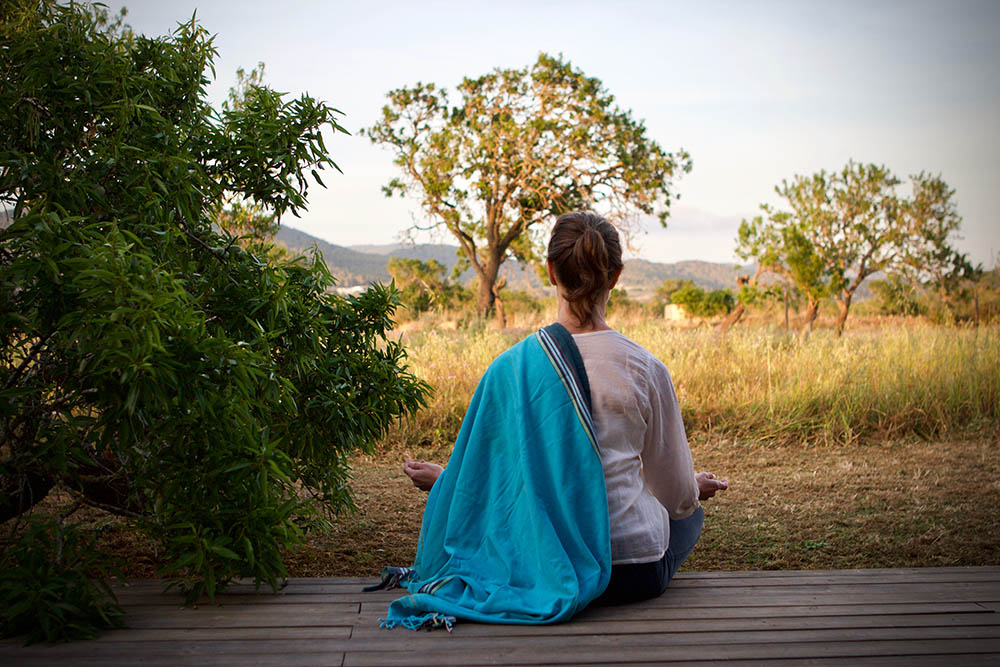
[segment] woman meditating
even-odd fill
[[[403,469],[417,487],[429,491],[415,567],[400,572],[412,595],[393,601],[385,626],[422,627],[451,624],[455,618],[504,623],[545,623],[566,620],[589,604],[622,604],[660,596],[700,536],[704,515],[698,503],[729,487],[711,473],[695,473],[674,387],[666,367],[647,350],[607,326],[604,309],[623,268],[619,235],[611,223],[592,213],[576,212],[560,215],[552,231],[547,253],[548,275],[558,294],[557,321],[497,357],[476,389],[447,469],[435,464],[407,460]]]

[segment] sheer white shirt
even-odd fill
[[[581,354],[590,384],[594,422],[605,476],[609,504],[612,564],[642,563],[660,560],[669,545],[669,518],[682,519],[693,513],[699,504],[692,458],[671,376],[663,363],[644,348],[616,331],[607,330],[572,335]]]

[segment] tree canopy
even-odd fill
[[[643,123],[617,107],[602,83],[562,60],[542,53],[534,64],[520,69],[496,69],[477,78],[465,78],[458,87],[459,103],[451,105],[447,91],[429,82],[390,91],[380,121],[366,131],[372,142],[389,146],[402,173],[383,188],[387,196],[412,194],[418,198],[432,228],[444,228],[458,240],[462,257],[473,267],[479,280],[478,309],[483,316],[491,309],[500,265],[509,257],[540,265],[546,226],[553,216],[573,209],[590,208],[603,212],[627,234],[635,225],[636,213],[656,214],[664,225],[673,197],[673,179],[692,168],[687,152],[668,153],[647,136]]]
[[[692,284],[682,286],[672,293],[670,302],[681,306],[691,315],[706,318],[728,313],[732,310],[734,303],[733,295],[729,290],[723,289],[707,291]]]
[[[954,192],[940,177],[921,173],[910,177],[913,194],[909,197],[899,194],[900,179],[883,166],[850,162],[838,172],[821,171],[810,176],[798,176],[774,188],[791,210],[761,205],[764,215],[741,222],[736,251],[742,258],[755,260],[763,271],[779,274],[795,285],[809,302],[803,331],[810,329],[822,299],[832,295],[840,305],[836,329],[841,334],[853,297],[864,280],[875,272],[917,271],[942,276],[965,270],[969,262],[950,245],[961,223],[952,199]]]
[[[370,448],[397,417],[421,405],[426,387],[405,369],[403,349],[385,336],[396,301],[392,291],[377,286],[358,298],[341,298],[329,292],[333,280],[321,259],[268,260],[216,226],[224,202],[234,196],[277,217],[304,209],[311,173],[333,165],[325,150],[323,132],[340,131],[336,110],[306,95],[290,99],[255,82],[247,87],[240,106],[212,109],[204,95],[215,52],[209,33],[192,20],[161,39],[135,36],[111,22],[98,6],[28,0],[6,4],[0,22],[0,204],[10,215],[0,237],[0,518],[10,528],[0,554],[0,617],[4,636],[30,630],[35,638],[80,635],[117,618],[100,593],[83,583],[94,567],[90,543],[74,526],[74,510],[85,503],[115,513],[156,540],[165,571],[194,600],[239,575],[275,585],[284,574],[283,553],[332,513],[350,506],[346,458],[353,450]],[[74,501],[57,519],[24,521],[31,508],[55,488]]]

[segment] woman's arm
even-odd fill
[[[646,436],[642,455],[644,479],[648,488],[667,510],[672,519],[683,519],[698,509],[701,492],[699,481],[695,476],[692,457],[686,436],[679,404],[671,378],[665,366],[655,361],[650,369],[649,398],[650,402]]]

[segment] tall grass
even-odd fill
[[[916,325],[854,330],[839,338],[823,330],[806,340],[768,328],[734,330],[725,335],[703,329],[675,330],[655,321],[621,325],[622,332],[658,356],[672,372],[689,435],[712,433],[760,443],[827,444],[892,440],[903,438],[942,438],[994,434],[1000,431],[1000,326],[970,329]],[[436,389],[428,408],[390,433],[385,444],[389,447],[405,446],[422,455],[447,452],[456,436],[466,407],[478,380],[494,357],[531,331],[507,332],[483,329],[473,331],[429,332],[413,334],[406,340],[412,369]]]
[[[924,325],[851,331],[838,339],[829,332],[819,332],[805,341],[796,336],[760,329],[743,330],[723,336],[705,331],[675,332],[647,323],[624,332],[664,361],[672,373],[689,430],[719,432],[742,439],[776,442],[826,443],[885,440],[907,437],[932,438],[997,431],[1000,417],[1000,328],[962,329]]]

